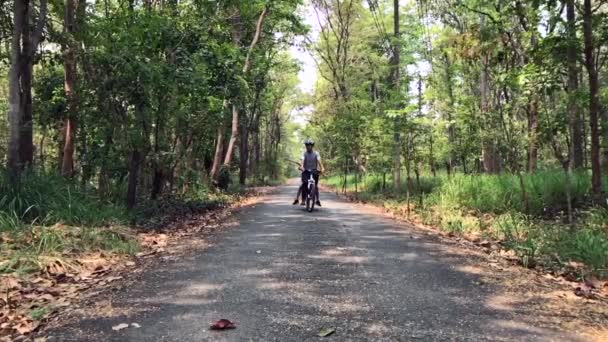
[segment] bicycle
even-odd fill
[[[309,176],[306,187],[304,189],[305,192],[306,210],[311,213],[314,209],[315,204],[318,200],[318,191],[315,180],[314,176],[318,174],[318,171],[314,170],[305,170],[308,172]]]

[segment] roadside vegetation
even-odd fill
[[[327,178],[326,183],[338,191],[346,192],[360,200],[378,204],[393,213],[417,222],[440,229],[448,233],[466,237],[476,242],[486,241],[496,242],[503,248],[513,251],[524,266],[531,267],[541,265],[559,272],[576,263],[580,264],[577,268],[578,276],[593,274],[600,277],[608,275],[608,209],[592,207],[590,196],[590,174],[583,172],[575,174],[571,181],[571,193],[575,216],[572,223],[568,223],[567,210],[567,198],[565,176],[562,171],[544,171],[524,176],[526,194],[531,199],[526,207],[519,180],[516,175],[468,175],[458,174],[451,177],[445,175],[428,175],[403,182],[401,191],[397,192],[391,187],[390,176],[387,180],[381,175],[350,175],[345,179],[344,175]]]
[[[510,250],[524,265],[531,267],[541,264],[559,268],[579,263],[581,273],[608,276],[608,204],[606,193],[608,150],[608,65],[607,2],[586,0],[540,1],[465,0],[425,1],[392,0],[372,1],[343,0],[335,2],[315,1],[315,16],[320,26],[319,42],[312,45],[318,60],[320,78],[313,99],[314,109],[305,132],[316,140],[327,167],[335,176],[328,181],[339,189],[358,194],[359,198],[373,201],[395,212],[454,234],[469,236],[475,241]]]

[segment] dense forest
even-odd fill
[[[338,189],[355,192],[359,198],[376,201],[397,212],[449,231],[512,240],[519,252],[531,257],[542,251],[583,258],[602,270],[608,261],[608,252],[606,198],[608,167],[608,3],[604,1],[547,0],[521,1],[483,0],[392,1],[320,0],[315,2],[314,14],[318,20],[319,41],[311,45],[318,64],[320,78],[314,96],[314,112],[306,132],[316,137],[335,176],[329,181]],[[569,241],[577,246],[564,246]]]
[[[134,207],[139,197],[155,199],[166,193],[182,193],[206,187],[212,182],[226,189],[230,174],[238,174],[237,181],[244,185],[247,179],[260,183],[281,177],[283,166],[277,162],[288,152],[289,107],[297,98],[297,63],[285,52],[295,36],[306,32],[295,13],[301,1],[141,1],[66,2],[41,0],[37,1],[3,1],[1,5],[1,71],[5,76],[0,84],[0,111],[3,118],[0,133],[0,156],[6,163],[8,181],[3,186],[3,194],[24,186],[37,174],[58,174],[103,196],[123,197],[129,207]]]

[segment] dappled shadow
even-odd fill
[[[497,298],[497,289],[491,286],[480,286],[481,275],[468,269],[461,256],[413,231],[399,227],[395,222],[366,213],[356,206],[339,201],[332,194],[323,194],[324,207],[312,213],[289,203],[296,187],[288,187],[262,204],[245,210],[239,214],[240,227],[227,233],[216,236],[217,244],[194,258],[185,258],[148,271],[140,282],[131,287],[121,289],[114,303],[117,307],[134,307],[147,310],[131,316],[111,317],[98,316],[65,326],[50,333],[55,339],[63,341],[102,340],[121,341],[243,341],[302,341],[314,339],[321,327],[334,327],[338,331],[331,339],[344,341],[415,340],[493,340],[533,341],[552,340],[578,340],[574,337],[536,326],[533,318]],[[220,333],[207,330],[210,322],[226,317],[237,322],[238,329]],[[137,322],[142,328],[130,328],[115,332],[110,327],[123,322]]]

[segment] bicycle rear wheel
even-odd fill
[[[314,184],[311,184],[308,190],[308,192],[306,202],[306,207],[308,211],[308,212],[312,212],[314,210],[316,194],[316,189]]]

